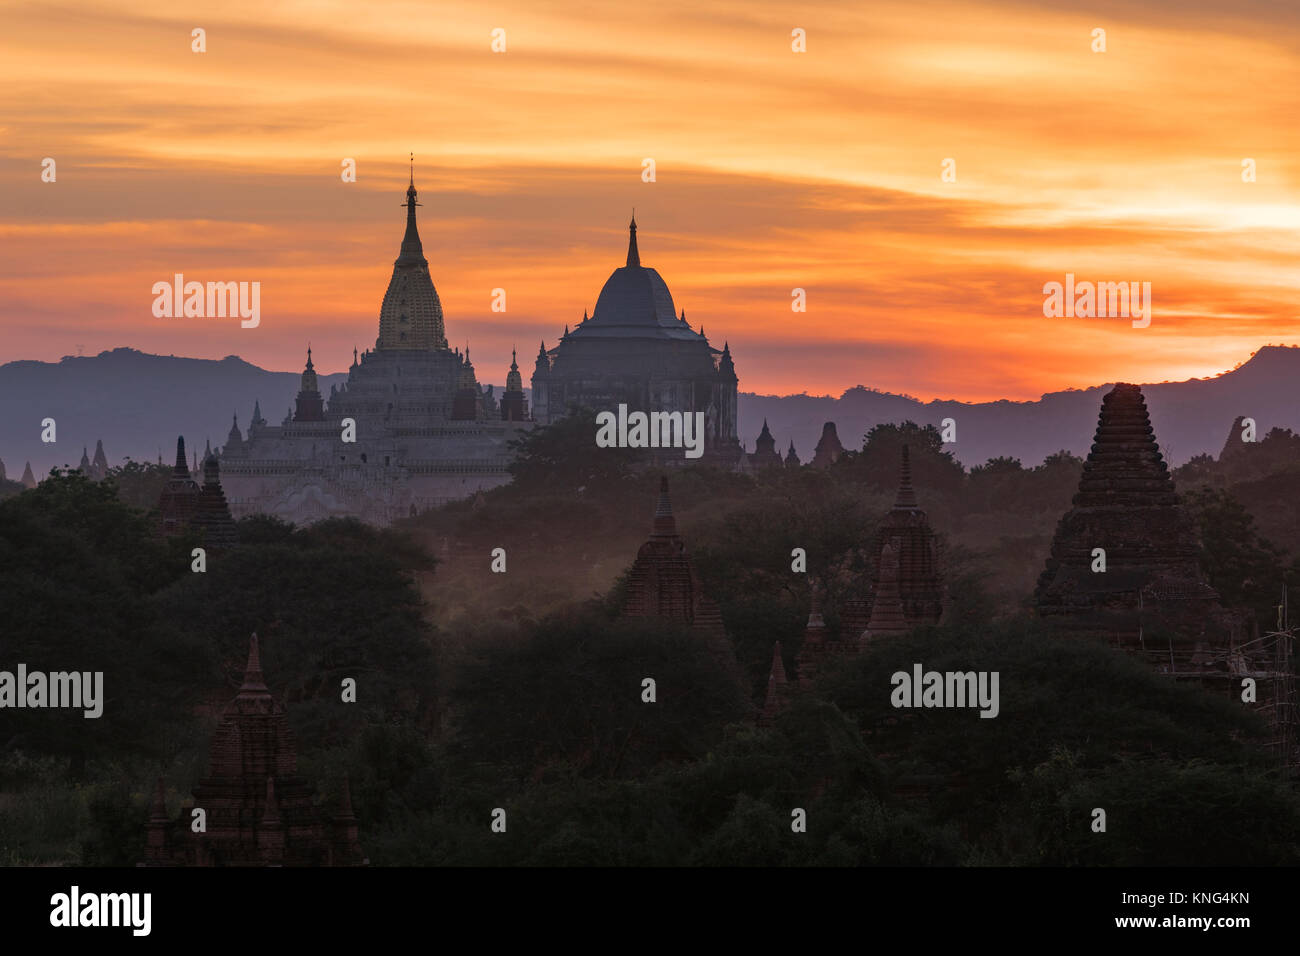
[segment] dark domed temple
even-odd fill
[[[721,351],[711,347],[703,332],[690,327],[683,310],[679,315],[668,287],[656,269],[642,266],[637,243],[637,224],[631,220],[626,264],[613,271],[599,294],[594,311],[570,331],[567,327],[557,346],[549,350],[541,346],[532,379],[533,419],[543,425],[562,419],[571,405],[611,411],[625,403],[630,411],[704,413],[706,459],[734,463],[741,454],[737,433],[737,377],[728,344]]]

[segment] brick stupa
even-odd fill
[[[943,613],[945,591],[937,539],[929,524],[926,512],[920,508],[912,480],[909,445],[903,445],[901,451],[900,479],[893,506],[879,525],[870,561],[871,592],[869,599],[845,602],[842,628],[846,639],[862,637],[872,619],[876,596],[882,589],[884,577],[882,559],[886,546],[892,548],[891,563],[896,562],[895,588],[903,619],[902,630],[937,624]],[[891,607],[888,622],[883,616],[877,625],[894,631],[898,629]]]
[[[159,498],[160,530],[164,536],[179,534],[191,523],[198,509],[200,490],[198,483],[193,479],[190,469],[185,460],[185,445],[183,436],[178,436],[176,458],[172,475]]]
[[[823,432],[815,448],[813,457],[810,463],[813,467],[820,468],[829,467],[840,459],[843,453],[844,449],[838,437],[835,422],[825,422]]]
[[[628,617],[657,617],[673,620],[713,635],[723,636],[723,624],[718,606],[703,593],[701,581],[684,543],[677,534],[666,477],[661,478],[660,490],[650,538],[640,548],[629,576],[623,614]]]
[[[158,782],[147,823],[146,866],[352,866],[365,864],[346,780],[336,814],[331,815],[313,802],[313,788],[297,771],[296,738],[289,726],[283,705],[271,694],[262,675],[257,635],[252,636],[242,685],[237,696],[226,705],[210,746],[210,773],[193,788],[194,806],[206,812],[206,833],[192,832],[192,812],[186,807],[174,821],[167,818],[162,778]]]
[[[218,457],[209,448],[203,463],[203,481],[192,522],[202,533],[204,545],[209,549],[230,547],[238,543],[238,534],[221,483]]]
[[[901,547],[899,539],[895,538],[884,544],[879,557],[879,569],[873,595],[870,619],[861,637],[862,642],[905,634],[911,629],[905,616],[900,587],[900,561]]]
[[[1137,385],[1117,384],[1103,399],[1097,431],[1070,511],[1059,521],[1048,560],[1034,594],[1039,614],[1075,630],[1111,637],[1117,643],[1136,646],[1142,641],[1142,622],[1160,619],[1189,641],[1207,641],[1206,631],[1219,610],[1218,593],[1208,585],[1200,569],[1198,532],[1190,515],[1181,505],[1168,469],[1157,445],[1142,392]],[[1095,549],[1104,551],[1105,571],[1093,569],[1101,567]]]

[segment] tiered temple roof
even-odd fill
[[[1068,618],[1072,628],[1130,635],[1121,642],[1140,639],[1139,609],[1161,605],[1184,614],[1201,631],[1207,613],[1218,606],[1218,596],[1200,572],[1198,534],[1192,517],[1181,507],[1170,473],[1156,443],[1141,389],[1136,385],[1118,384],[1103,399],[1095,440],[1085,465],[1073,506],[1058,524],[1049,559],[1036,587],[1035,598],[1039,613],[1048,618]],[[1093,571],[1096,549],[1104,550],[1105,571]]]
[[[1048,561],[1034,594],[1038,612],[1069,634],[1103,639],[1145,660],[1160,673],[1197,684],[1240,703],[1243,675],[1257,680],[1259,696],[1254,706],[1275,730],[1272,747],[1288,767],[1300,761],[1294,742],[1292,720],[1295,692],[1288,637],[1276,633],[1259,636],[1250,611],[1224,608],[1199,567],[1199,533],[1193,517],[1182,507],[1155,438],[1140,387],[1119,383],[1104,397],[1095,438],[1071,508],[1058,525]]]
[[[297,771],[296,738],[289,726],[283,705],[271,693],[262,674],[258,640],[253,634],[243,681],[236,697],[225,708],[211,743],[209,772],[193,790],[194,808],[206,811],[206,832],[194,833],[191,828],[192,814],[185,808],[175,820],[169,820],[165,807],[163,781],[159,779],[148,821],[145,865],[159,866],[341,866],[365,864],[346,780],[337,811],[331,816],[313,801],[313,788]]]
[[[652,534],[639,550],[629,576],[626,601],[622,612],[629,617],[660,617],[678,621],[711,634],[723,635],[721,614],[716,604],[703,593],[702,584],[684,543],[677,533],[668,490],[667,476],[661,478],[659,497],[654,517]]]
[[[217,456],[209,451],[204,461],[204,481],[201,488],[196,512],[193,521],[202,532],[205,547],[212,548],[230,547],[238,543],[238,534],[220,482],[219,463]]]
[[[771,434],[766,420],[764,420],[761,432],[756,441],[756,451],[749,455],[750,464],[756,469],[771,467],[779,467],[783,465],[782,457],[775,449],[775,439]]]
[[[871,557],[871,595],[868,600],[847,602],[842,617],[842,626],[846,636],[862,635],[872,618],[875,596],[883,585],[885,563],[881,560],[885,547],[892,547],[891,562],[896,562],[895,586],[907,629],[936,624],[942,615],[945,596],[938,545],[925,511],[920,508],[912,481],[909,446],[903,445],[901,453],[900,480],[893,506],[879,526]],[[892,611],[879,622],[893,628]]]
[[[185,446],[183,436],[178,436],[176,459],[172,475],[160,496],[158,508],[160,513],[161,531],[163,535],[179,534],[192,522],[197,512],[200,493],[199,485],[191,476],[190,469],[185,459]]]

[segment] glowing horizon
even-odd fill
[[[1265,343],[1300,343],[1300,134],[1292,124],[1300,82],[1300,12],[1247,2],[1227,12],[1169,2],[1134,11],[1107,2],[1085,17],[1056,2],[886,3],[870,9],[726,2],[703,9],[675,0],[654,9],[509,3],[485,15],[443,4],[374,3],[360,19],[340,3],[228,4],[216,18],[149,1],[124,14],[107,4],[7,10],[0,46],[0,321],[7,347],[0,362],[129,348],[208,359],[234,354],[267,369],[300,371],[308,339],[320,373],[342,372],[377,333],[379,307],[403,231],[408,152],[415,151],[421,235],[453,348],[470,343],[481,382],[501,382],[517,345],[526,384],[537,347],[578,322],[625,254],[628,213],[636,206],[642,264],[658,269],[692,325],[733,349],[742,392],[837,395],[857,385],[929,399],[1035,399],[1044,393],[1117,381],[1154,382],[1213,376],[1239,365]],[[263,319],[256,330],[227,319],[155,319],[150,287],[178,272],[200,281],[260,281]],[[1152,283],[1152,326],[1134,330],[1125,319],[1045,319],[1041,287],[1070,273],[1085,280]],[[807,30],[807,53],[790,52],[792,28]],[[206,29],[207,53],[191,53],[192,28]],[[494,27],[507,30],[507,53],[490,52]],[[507,312],[490,311],[492,289],[507,289]],[[794,287],[807,290],[808,312],[790,311]],[[57,182],[41,182],[42,158],[57,160]],[[656,159],[656,183],[641,182],[642,158]],[[357,160],[357,182],[340,180],[343,158]],[[1091,52],[1093,28],[1106,29],[1107,52]],[[956,182],[941,181],[941,161],[956,159]],[[1242,159],[1257,162],[1257,182],[1242,182]]]

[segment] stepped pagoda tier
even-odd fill
[[[178,436],[176,458],[172,475],[160,496],[158,507],[161,523],[160,529],[163,535],[179,534],[191,523],[198,509],[200,489],[192,477],[190,469],[185,459],[184,436]]]
[[[862,637],[862,641],[869,641],[883,637],[897,636],[908,632],[910,627],[905,617],[900,588],[900,562],[901,544],[898,538],[885,542],[879,557],[878,579],[874,588],[870,619]]]
[[[717,605],[703,593],[700,579],[684,543],[677,533],[669,495],[667,477],[662,477],[651,537],[641,546],[629,575],[623,614],[628,617],[658,617],[676,621],[714,636],[723,636],[722,616]]]
[[[838,461],[844,451],[843,447],[838,437],[835,422],[825,422],[823,428],[823,432],[815,448],[813,457],[810,463],[813,467],[826,468]]]
[[[631,220],[626,264],[613,271],[600,293],[593,313],[561,337],[558,345],[538,357],[532,380],[533,416],[539,423],[548,424],[561,419],[572,405],[617,412],[618,405],[626,404],[628,411],[703,413],[705,425],[704,458],[733,464],[741,453],[737,437],[737,377],[728,345],[719,351],[710,346],[702,328],[696,332],[685,319],[684,309],[678,316],[669,288],[655,269],[642,266],[638,249],[636,219]],[[682,461],[682,454],[659,453],[664,460]]]
[[[245,440],[234,430],[220,458],[223,483],[233,517],[265,512],[302,525],[334,516],[353,516],[379,526],[509,482],[510,443],[533,425],[524,416],[503,418],[492,395],[478,384],[468,353],[448,347],[442,306],[430,275],[416,221],[417,193],[412,173],[406,196],[406,229],[381,306],[375,348],[354,354],[345,383],[331,387],[327,400],[322,396],[310,349],[295,410],[279,425],[267,425],[256,405]]]
[[[1141,631],[1139,610],[1154,614],[1161,608],[1187,620],[1200,634],[1211,612],[1218,608],[1218,595],[1206,582],[1200,569],[1198,532],[1189,514],[1181,507],[1169,471],[1158,448],[1140,387],[1121,383],[1103,398],[1096,435],[1071,510],[1060,520],[1045,569],[1039,580],[1034,597],[1039,613],[1047,618],[1068,618],[1070,628],[1108,632],[1123,643],[1137,642]],[[1105,571],[1094,571],[1095,549],[1104,550]]]
[[[238,544],[238,534],[220,482],[218,457],[209,450],[204,460],[204,481],[201,487],[196,512],[192,523],[202,531],[204,546],[210,549],[228,547]]]
[[[1070,511],[1059,521],[1050,555],[1034,595],[1038,613],[1068,634],[1103,639],[1146,660],[1156,671],[1194,683],[1239,703],[1244,675],[1258,680],[1257,707],[1275,728],[1273,744],[1286,764],[1294,766],[1298,758],[1287,717],[1295,690],[1288,640],[1273,634],[1260,639],[1251,612],[1224,608],[1200,569],[1198,528],[1181,503],[1154,436],[1142,393],[1137,385],[1118,384],[1103,399],[1097,431]],[[1104,552],[1105,570],[1101,570],[1099,549]]]
[[[193,807],[206,811],[206,832],[194,833],[191,828],[192,814],[185,808],[175,820],[167,818],[162,778],[158,782],[147,823],[146,866],[362,866],[366,861],[360,845],[346,781],[337,810],[332,814],[313,801],[314,789],[297,771],[296,737],[289,726],[283,705],[270,693],[261,670],[258,638],[252,635],[243,682],[236,697],[226,705],[210,746],[208,774],[193,789]]]
[[[795,468],[799,467],[801,462],[794,446],[793,441],[791,441],[784,462],[786,467]]]
[[[871,593],[867,601],[847,601],[841,618],[845,636],[862,635],[872,617],[874,598],[881,588],[885,564],[881,557],[886,546],[891,546],[897,565],[896,585],[906,629],[937,624],[943,614],[945,591],[937,539],[929,525],[926,512],[920,508],[912,480],[909,446],[903,445],[901,455],[900,480],[894,503],[878,528],[870,565]]]

